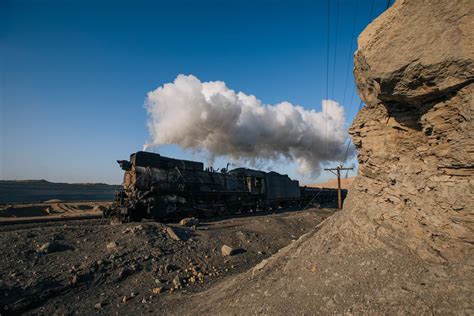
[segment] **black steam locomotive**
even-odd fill
[[[122,188],[116,193],[115,201],[112,206],[104,211],[104,216],[118,219],[123,222],[138,221],[144,218],[159,220],[163,219],[190,216],[206,217],[218,215],[241,213],[252,211],[274,209],[280,207],[295,207],[310,203],[328,203],[335,202],[337,198],[337,192],[333,189],[321,189],[300,187],[298,180],[292,180],[286,175],[243,168],[215,170],[211,167],[204,169],[204,163],[170,158],[154,153],[140,151],[131,155],[129,161],[125,160],[116,161],[125,172]]]

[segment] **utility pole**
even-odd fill
[[[343,170],[353,170],[353,167],[344,167],[341,165],[339,165],[335,168],[326,168],[323,170],[329,171],[331,172],[337,176],[338,190],[338,208],[341,209],[342,209],[342,197],[341,190],[340,171]]]

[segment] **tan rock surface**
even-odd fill
[[[473,179],[474,153],[472,116],[473,104],[474,2],[469,0],[441,1],[410,1],[400,0],[365,29],[359,38],[359,47],[355,58],[355,72],[359,93],[366,104],[355,120],[350,132],[358,148],[359,174],[354,182],[343,211],[329,218],[312,232],[304,236],[272,257],[260,267],[226,281],[193,299],[190,304],[197,307],[191,313],[255,314],[326,314],[330,313],[381,314],[474,314],[474,245]],[[179,304],[178,299],[170,303],[169,311],[190,313],[189,304]]]

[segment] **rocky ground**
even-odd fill
[[[172,306],[176,296],[181,299],[210,288],[217,283],[225,282],[229,277],[248,270],[311,230],[335,211],[330,209],[310,209],[303,211],[252,214],[233,218],[219,218],[202,222],[195,227],[148,222],[112,225],[102,220],[68,221],[51,223],[10,225],[0,226],[0,252],[2,256],[0,263],[0,298],[1,314],[16,314],[22,312],[34,314],[105,313],[155,313],[166,306]],[[231,251],[233,255],[226,255],[225,251]],[[231,249],[221,249],[225,245]]]

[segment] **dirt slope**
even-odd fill
[[[474,1],[464,0],[428,2],[411,0],[399,0],[390,9],[368,26],[359,37],[359,45],[355,60],[355,72],[359,93],[367,105],[360,111],[350,131],[358,149],[359,173],[350,192],[343,211],[330,218],[317,230],[307,235],[256,267],[202,294],[177,300],[165,307],[173,314],[289,314],[367,313],[374,314],[474,314],[473,180],[473,130],[472,117],[474,85],[474,31]]]

